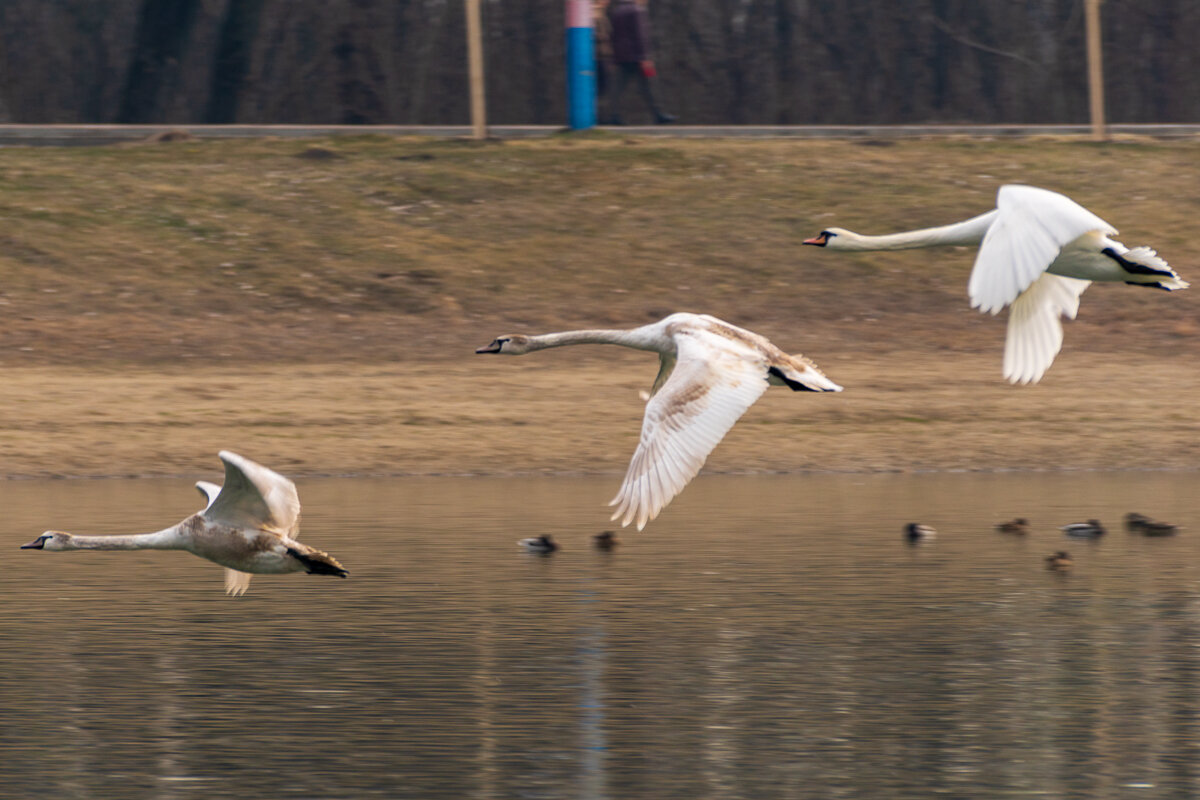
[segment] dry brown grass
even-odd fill
[[[1127,244],[1151,243],[1191,280],[1200,277],[1198,142],[905,141],[883,146],[849,142],[646,140],[600,135],[485,144],[369,137],[317,141],[176,142],[104,149],[0,149],[0,369],[0,454],[6,475],[192,473],[210,470],[216,448],[237,449],[295,474],[620,471],[637,439],[638,390],[650,383],[656,367],[644,356],[581,348],[514,361],[476,358],[470,351],[500,332],[636,325],[679,309],[714,313],[814,357],[848,392],[818,399],[774,390],[737,426],[709,463],[718,470],[1195,467],[1189,412],[1196,398],[1200,295],[1106,286],[1089,289],[1057,363],[1039,387],[1009,388],[998,377],[1004,322],[967,309],[964,290],[973,255],[966,249],[838,257],[798,244],[829,223],[879,233],[957,220],[989,208],[998,183],[1028,182],[1067,192],[1121,228]]]
[[[388,474],[622,473],[637,442],[642,405],[636,393],[649,385],[657,369],[652,355],[630,353],[578,362],[561,350],[520,359],[478,356],[479,361],[440,364],[265,366],[240,368],[158,369],[18,368],[7,370],[0,394],[6,417],[0,424],[0,459],[8,476],[66,476],[207,474],[220,447],[242,452],[293,475]],[[773,388],[734,428],[709,461],[711,471],[896,471],[966,469],[1188,469],[1200,462],[1193,410],[1200,402],[1200,375],[1164,361],[1128,365],[1100,355],[1066,354],[1041,385],[1019,388],[998,381],[996,359],[922,354],[824,361],[830,375],[848,386],[844,393],[814,395]],[[1136,375],[1137,385],[1125,391],[1113,391],[1114,370]]]

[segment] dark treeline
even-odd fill
[[[0,0],[0,120],[27,122],[288,123],[465,123],[468,117],[464,0]],[[1083,0],[651,0],[661,93],[666,106],[690,123],[833,124],[931,122],[1085,122],[1087,109]],[[1103,11],[1108,117],[1115,122],[1194,122],[1200,119],[1200,0],[1105,0]],[[563,0],[484,0],[489,118],[494,123],[560,123],[564,118]]]

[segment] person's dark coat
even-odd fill
[[[613,0],[608,11],[611,28],[610,38],[614,63],[619,64],[637,63],[651,60],[649,18],[645,8],[633,0]]]

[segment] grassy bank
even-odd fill
[[[291,475],[622,473],[637,443],[642,407],[637,392],[650,384],[657,368],[652,355],[635,353],[579,364],[564,350],[523,359],[480,358],[481,363],[281,366],[183,369],[14,368],[7,371],[0,395],[6,414],[0,426],[0,464],[13,476],[207,475],[218,467],[215,452],[222,447],[249,454]],[[829,374],[849,387],[843,394],[814,395],[773,388],[740,421],[711,456],[707,469],[723,472],[1112,469],[1192,469],[1200,460],[1193,409],[1200,401],[1200,374],[1160,362],[1137,364],[1138,389],[1117,397],[1111,390],[1111,359],[1085,354],[1051,372],[1042,385],[1015,389],[995,379],[993,364],[974,356],[913,354],[900,363],[884,356],[830,362]]]
[[[869,142],[640,140],[599,135],[499,143],[361,138],[314,141],[179,142],[102,148],[0,150],[0,369],[0,450],[7,475],[171,474],[210,469],[214,451],[229,446],[296,473],[377,472],[619,471],[637,439],[636,389],[649,385],[656,367],[644,357],[596,348],[513,361],[477,358],[470,351],[502,332],[640,324],[679,309],[712,313],[764,333],[786,349],[809,354],[848,391],[830,401],[770,392],[713,457],[717,469],[885,469],[1196,466],[1187,409],[1196,396],[1200,295],[1098,285],[1087,292],[1058,361],[1040,387],[1012,388],[999,381],[1005,322],[967,309],[965,286],[974,254],[970,249],[834,256],[798,243],[830,223],[875,233],[950,222],[988,209],[1000,182],[1028,182],[1066,192],[1121,228],[1126,244],[1153,244],[1186,278],[1197,279],[1200,142],[940,141]]]

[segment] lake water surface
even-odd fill
[[[7,798],[853,798],[986,797],[1195,798],[1200,788],[1200,473],[701,477],[642,533],[627,532],[615,553],[590,549],[619,478],[314,480],[300,482],[304,540],[337,556],[352,573],[348,580],[309,575],[257,576],[242,599],[223,596],[221,568],[183,553],[42,553],[15,549],[48,527],[100,534],[148,531],[171,524],[200,506],[187,480],[0,482],[0,526],[6,566],[0,594],[0,796]],[[1186,527],[1173,539],[1131,537],[1119,525],[1127,511],[1139,511]],[[1098,543],[1066,540],[1056,526],[1090,517],[1106,521],[1111,532]],[[518,551],[516,538],[551,532],[565,549],[547,558]],[[928,546],[907,547],[900,530],[910,520],[934,525],[940,537]],[[1035,531],[1024,539],[994,533],[993,524],[1016,516],[1030,517]],[[1043,558],[1058,548],[1071,551],[1076,567],[1066,576],[1045,570]]]

